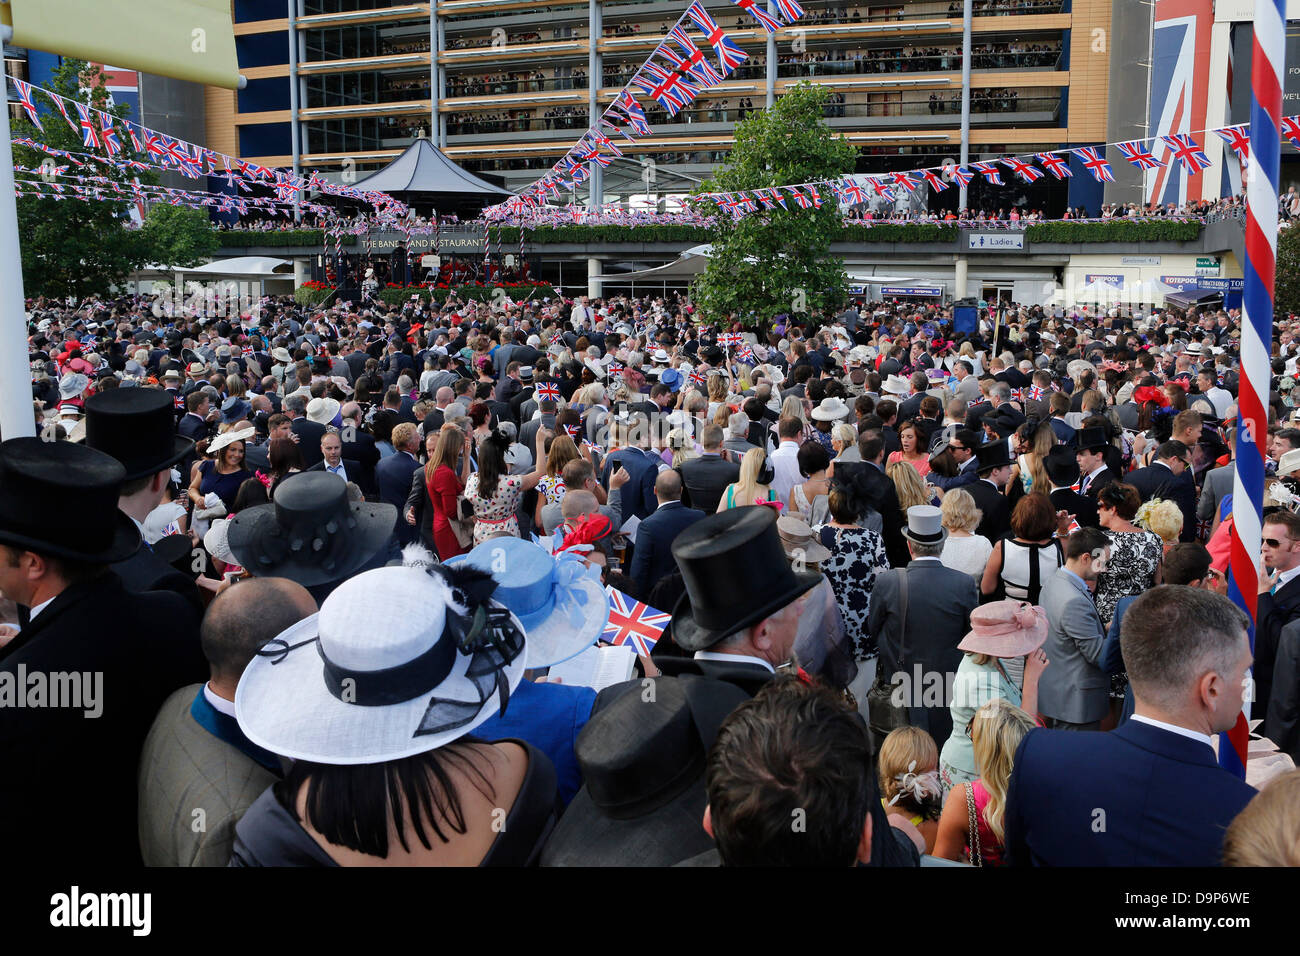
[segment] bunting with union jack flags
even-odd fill
[[[1161,168],[1167,165],[1147,149],[1146,145],[1141,141],[1130,141],[1116,144],[1116,147],[1124,158],[1131,164],[1140,169],[1145,170]]]
[[[1207,155],[1188,133],[1162,135],[1162,140],[1172,152],[1174,158],[1190,173],[1209,168],[1211,163]]]
[[[1058,180],[1073,176],[1067,159],[1054,153],[1047,152],[1045,153],[1036,153],[1035,157],[1041,164],[1045,170]]]
[[[1098,182],[1114,182],[1114,176],[1111,166],[1099,152],[1097,147],[1081,147],[1071,150],[1083,160],[1084,167],[1091,173]]]
[[[686,16],[693,21],[705,36],[706,41],[712,48],[718,57],[720,70],[724,77],[728,76],[749,57],[736,43],[727,36],[700,3],[696,0],[687,10]]]

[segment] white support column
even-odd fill
[[[587,259],[588,286],[588,296],[593,299],[602,296],[602,283],[600,280],[602,273],[602,263],[600,259],[594,256]]]
[[[967,257],[963,255],[955,256],[954,291],[954,299],[960,299],[967,297],[968,271],[968,262]]]

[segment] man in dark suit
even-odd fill
[[[411,490],[413,473],[421,468],[417,455],[420,447],[420,438],[417,428],[409,423],[399,423],[393,430],[391,437],[396,453],[383,459],[375,469],[375,475],[379,500],[394,506],[398,512],[394,530],[400,547],[414,542],[419,538],[418,529],[407,523],[404,518],[408,496]]]
[[[111,389],[86,399],[86,445],[112,456],[126,469],[126,476],[119,491],[118,508],[142,529],[144,520],[160,504],[174,464],[193,452],[193,443],[172,433],[172,402],[158,389]],[[130,557],[112,565],[127,590],[134,593],[162,590],[175,592],[187,600],[193,610],[191,625],[197,628],[203,609],[203,604],[193,579],[181,573],[153,553],[147,543]]]
[[[927,396],[928,380],[924,372],[912,372],[910,379],[911,394],[900,403],[898,413],[898,423],[904,422],[915,418],[919,413],[922,400]]]
[[[911,725],[925,730],[936,740],[947,739],[952,729],[947,690],[936,696],[928,689],[928,681],[937,677],[942,688],[950,688],[963,654],[957,647],[969,628],[969,615],[979,603],[979,591],[970,575],[945,567],[939,558],[948,532],[942,528],[940,509],[927,505],[908,508],[907,526],[903,531],[911,563],[877,577],[869,611],[868,632],[876,636],[880,651],[878,672],[904,696]]]
[[[1255,687],[1252,716],[1267,716],[1275,685],[1274,672],[1281,632],[1290,623],[1300,618],[1300,517],[1286,510],[1278,510],[1265,516],[1262,530],[1264,571],[1258,583],[1257,623],[1252,673]]]
[[[996,543],[1006,534],[1010,526],[1010,506],[1003,490],[1010,479],[1012,460],[1006,440],[995,440],[981,445],[976,449],[978,481],[961,486],[973,497],[983,516],[975,532],[982,535]]]
[[[1217,765],[1212,743],[1214,735],[1232,728],[1241,710],[1244,678],[1251,659],[1244,614],[1226,598],[1209,591],[1180,586],[1160,586],[1144,593],[1125,615],[1122,638],[1124,660],[1135,697],[1134,717],[1110,733],[1073,733],[1033,729],[1022,739],[1014,760],[1005,813],[1006,857],[1011,865],[1142,867],[1146,866],[1217,867],[1224,831],[1257,791]],[[1048,650],[1051,661],[1044,676],[1058,663]]]
[[[1050,416],[1048,420],[1059,442],[1071,445],[1075,442],[1076,429],[1064,420],[1064,416],[1069,413],[1069,398],[1064,392],[1053,392],[1048,401]]]
[[[177,424],[177,433],[183,438],[195,443],[208,439],[215,433],[215,426],[210,419],[212,412],[211,402],[207,392],[195,391],[185,397],[184,401],[187,411]],[[182,459],[182,475],[187,475],[189,466],[193,460],[193,452]]]
[[[656,508],[655,481],[659,471],[655,458],[639,447],[630,443],[634,428],[641,433],[640,437],[644,440],[646,430],[643,423],[635,424],[638,419],[620,416],[609,416],[613,446],[602,462],[600,484],[608,489],[611,476],[621,467],[627,471],[630,477],[622,488],[622,514],[624,519],[634,515],[640,520],[645,520]]]
[[[306,471],[324,471],[332,473],[347,481],[361,485],[361,466],[359,462],[342,458],[342,442],[338,432],[331,431],[322,436],[320,448],[322,459]]]
[[[739,466],[722,457],[723,429],[714,423],[702,429],[701,438],[703,453],[700,457],[684,462],[680,469],[682,481],[685,487],[684,504],[689,508],[696,508],[707,514],[716,512],[723,493],[728,486],[739,479]]]
[[[1054,445],[1043,463],[1051,485],[1050,497],[1055,509],[1070,514],[1081,527],[1098,527],[1098,514],[1095,500],[1074,490],[1073,486],[1079,481],[1079,471],[1075,452],[1067,445]]]
[[[705,516],[704,511],[688,507],[682,502],[682,478],[674,469],[668,469],[658,474],[653,487],[659,507],[638,525],[630,574],[637,587],[638,596],[646,597],[657,582],[671,573],[676,568],[671,545],[679,533]]]
[[[342,419],[343,459],[359,462],[361,479],[358,483],[368,496],[377,494],[377,487],[375,481],[375,470],[380,461],[380,453],[373,436],[362,429],[360,407],[356,402],[347,402],[341,409]]]
[[[306,399],[301,395],[290,395],[285,398],[283,405],[285,414],[290,418],[292,433],[298,437],[299,450],[305,465],[310,468],[322,460],[320,441],[327,431],[325,426],[306,418]]]
[[[1085,427],[1077,433],[1075,442],[1077,463],[1079,468],[1080,478],[1079,493],[1086,495],[1096,501],[1098,492],[1107,485],[1116,480],[1115,476],[1107,467],[1105,461],[1107,450],[1110,446],[1103,428],[1097,427]]]
[[[28,623],[0,650],[0,683],[29,698],[26,706],[0,706],[0,750],[24,772],[8,774],[0,793],[0,839],[13,859],[57,858],[81,866],[138,866],[141,858],[136,833],[136,775],[141,745],[162,701],[178,687],[204,679],[206,669],[198,643],[197,616],[186,600],[165,590],[131,594],[108,566],[140,548],[140,535],[131,519],[116,508],[124,467],[105,453],[73,443],[14,437],[0,445],[0,590],[27,612]],[[70,823],[86,814],[87,781],[94,781],[94,814],[126,825],[98,828],[92,835]],[[48,686],[41,700],[31,700],[33,674],[47,674]],[[68,501],[77,501],[75,515],[66,511]]]
[[[1185,444],[1175,439],[1163,443],[1156,449],[1155,460],[1148,466],[1134,470],[1124,480],[1136,488],[1143,502],[1156,498],[1172,500],[1178,505],[1183,514],[1183,523],[1180,541],[1196,541],[1196,496],[1190,452]]]

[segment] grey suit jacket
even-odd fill
[[[1038,683],[1038,710],[1044,716],[1075,723],[1087,723],[1101,719],[1108,711],[1109,677],[1098,665],[1105,635],[1092,595],[1077,577],[1064,568],[1058,568],[1043,586],[1039,601],[1049,621],[1048,634],[1043,649],[1049,661]]]
[[[202,685],[192,684],[174,692],[162,705],[145,741],[139,771],[138,831],[145,866],[226,866],[230,858],[236,824],[255,799],[277,779],[267,769],[199,725],[190,714],[190,707]]]
[[[1230,461],[1227,465],[1209,470],[1204,476],[1202,490],[1197,509],[1197,518],[1202,521],[1212,520],[1225,496],[1232,493],[1234,482],[1234,463]]]
[[[951,383],[951,387],[954,397],[959,398],[968,403],[979,399],[982,394],[979,383],[979,379],[974,375],[970,375],[959,383],[955,382]]]
[[[608,490],[607,505],[598,507],[599,512],[609,518],[616,533],[621,526],[624,520],[621,509],[621,487]],[[551,503],[543,506],[541,515],[544,533],[550,535],[563,522],[562,505],[558,503]]]

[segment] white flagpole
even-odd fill
[[[0,439],[35,436],[35,421],[33,413],[20,242],[18,232],[9,111],[6,104],[0,111],[0,241]],[[0,25],[0,44],[12,40],[12,27]]]

